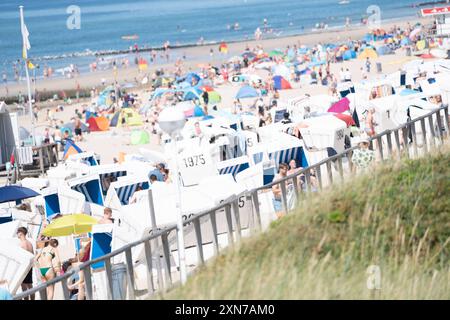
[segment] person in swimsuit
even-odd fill
[[[19,227],[17,230],[17,236],[19,239],[21,248],[29,252],[34,255],[34,252],[33,247],[31,243],[26,237],[26,236],[28,232],[27,228],[23,227]],[[33,273],[33,268],[31,268],[23,281],[21,285],[22,291],[26,291],[32,288],[33,281],[32,277]],[[24,300],[29,300],[27,299],[35,300],[35,295],[33,294],[29,296],[31,297],[25,297]]]
[[[56,277],[60,273],[61,269],[61,264],[57,248],[59,244],[56,239],[51,239],[46,245],[38,254],[36,257],[37,262],[40,270],[41,276],[43,282],[49,281]],[[54,285],[47,286],[47,300],[53,300],[54,290]]]

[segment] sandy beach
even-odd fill
[[[100,155],[103,164],[112,163],[114,158],[118,158],[120,153],[138,153],[141,148],[162,151],[162,147],[158,144],[156,136],[152,136],[149,144],[137,146],[130,145],[130,136],[132,131],[139,128],[134,127],[130,128],[113,128],[105,132],[96,132],[84,135],[85,140],[77,144],[85,151],[93,151]],[[338,42],[348,39],[359,39],[368,31],[365,27],[345,31],[345,30],[285,38],[235,43],[229,45],[229,52],[231,56],[243,52],[246,46],[252,47],[258,44],[262,45],[266,51],[275,48],[284,48],[288,45],[298,44],[313,45],[320,43]],[[99,85],[100,79],[104,77],[109,82],[113,81],[112,71],[107,71],[87,74],[75,79],[50,79],[37,84],[38,90],[60,90],[73,89],[77,82],[84,87],[91,88]],[[405,50],[399,49],[395,54],[380,56],[372,63],[372,69],[368,76],[368,80],[380,78],[387,74],[397,71],[406,62],[415,59],[415,57],[407,56]],[[320,85],[301,85],[293,82],[293,89],[280,91],[280,100],[286,102],[290,99],[306,94],[314,95],[323,94],[328,94],[328,87]],[[361,70],[364,66],[365,61],[357,59],[331,64],[331,73],[337,75],[342,68],[347,69],[351,72],[353,81],[360,81],[363,77]],[[219,85],[215,90],[221,95],[222,100],[218,107],[220,109],[230,109],[240,86],[233,84]],[[55,113],[55,117],[58,123],[61,121],[68,122],[74,117],[76,109],[81,110],[82,104],[90,104],[90,99],[84,99],[78,103],[74,101],[69,105],[64,105],[64,111]],[[125,81],[137,77],[141,79],[147,74],[153,72],[156,68],[152,65],[146,73],[138,73],[137,68],[131,68],[119,71],[119,78]],[[141,86],[130,90],[139,97],[141,105],[149,101],[151,94],[150,88]],[[42,134],[48,123],[44,121],[46,109],[45,104],[40,106],[39,120],[36,126],[36,135]],[[190,56],[201,55],[209,51],[209,46],[203,47],[194,47],[186,50]],[[29,116],[21,116],[18,124],[29,129],[31,123]],[[185,70],[194,70],[200,61],[188,61],[185,65]],[[268,76],[268,71],[262,70],[255,70],[251,72],[264,78]],[[382,28],[387,30],[393,26],[406,26],[407,22],[401,24],[395,23],[383,25]],[[382,73],[376,73],[376,63],[382,63]],[[164,64],[156,67],[173,68],[172,64]],[[224,60],[223,58],[207,63],[217,64]],[[24,87],[17,86],[9,90],[25,90]],[[243,103],[252,104],[254,99],[247,99]],[[412,26],[416,21],[408,21]],[[148,129],[147,123],[142,129]],[[60,100],[57,104],[63,104]]]
[[[265,50],[279,48],[285,48],[289,45],[311,45],[342,42],[351,39],[360,39],[371,30],[366,26],[359,26],[346,29],[336,29],[326,30],[319,32],[296,36],[283,37],[271,39],[263,39],[259,41],[252,40],[230,43],[228,45],[229,51],[226,56],[222,55],[217,51],[218,45],[213,45],[197,46],[180,49],[173,49],[171,54],[186,55],[187,59],[184,63],[185,70],[196,70],[199,63],[210,63],[213,65],[219,65],[229,57],[242,54],[247,46],[252,48],[260,44]],[[36,90],[42,92],[59,92],[63,90],[76,90],[78,83],[81,89],[89,90],[95,87],[101,87],[101,80],[105,79],[107,84],[114,83],[114,73],[112,69],[111,70],[99,71],[83,74],[71,79],[63,78],[54,78],[36,81]],[[117,80],[119,83],[134,82],[136,78],[140,82],[143,78],[157,69],[162,69],[170,71],[173,67],[173,62],[167,63],[158,54],[158,58],[155,64],[150,64],[148,70],[144,72],[139,72],[138,68],[130,63],[129,68],[118,68]],[[430,22],[430,19],[419,18],[408,21],[383,23],[379,28],[387,30],[394,26],[405,27],[408,22],[412,25],[418,22],[426,24]],[[27,91],[26,82],[22,82],[18,84],[12,83],[8,85],[9,96],[18,95],[20,91],[25,96]],[[0,86],[0,96],[4,98],[6,94],[6,90],[4,86]],[[209,57],[210,48],[214,50],[214,57]],[[149,52],[142,53],[144,58],[149,58]]]

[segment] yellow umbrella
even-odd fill
[[[92,226],[98,223],[97,219],[85,214],[74,214],[70,215],[66,215],[62,217],[54,219],[44,230],[43,233],[46,236],[58,237],[59,236],[66,236],[74,234],[82,234],[87,233],[92,231]]]

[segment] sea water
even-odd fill
[[[140,47],[161,47],[166,40],[172,45],[195,45],[202,36],[205,43],[238,40],[253,39],[256,28],[260,27],[262,31],[270,31],[263,37],[279,37],[310,32],[318,22],[327,24],[330,28],[344,26],[348,17],[352,24],[359,23],[364,15],[368,17],[367,8],[372,5],[379,6],[382,21],[396,18],[417,16],[418,9],[411,6],[418,1],[410,0],[351,0],[349,4],[340,5],[338,0],[142,0],[0,0],[0,73],[6,72],[9,80],[13,78],[13,62],[21,58],[22,42],[19,15],[19,4],[24,6],[25,22],[30,34],[29,38],[31,45],[28,57],[42,66],[51,66],[55,69],[66,67],[73,62],[83,71],[87,71],[89,63],[95,61],[94,52],[127,50],[136,44]],[[73,25],[68,27],[67,22],[71,15],[66,8],[74,4],[80,8],[79,27]],[[138,40],[123,40],[121,36],[138,35]],[[235,23],[240,26],[234,29]]]

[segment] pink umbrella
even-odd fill
[[[327,111],[327,112],[342,113],[348,110],[350,110],[350,100],[346,97],[345,97],[331,106]]]

